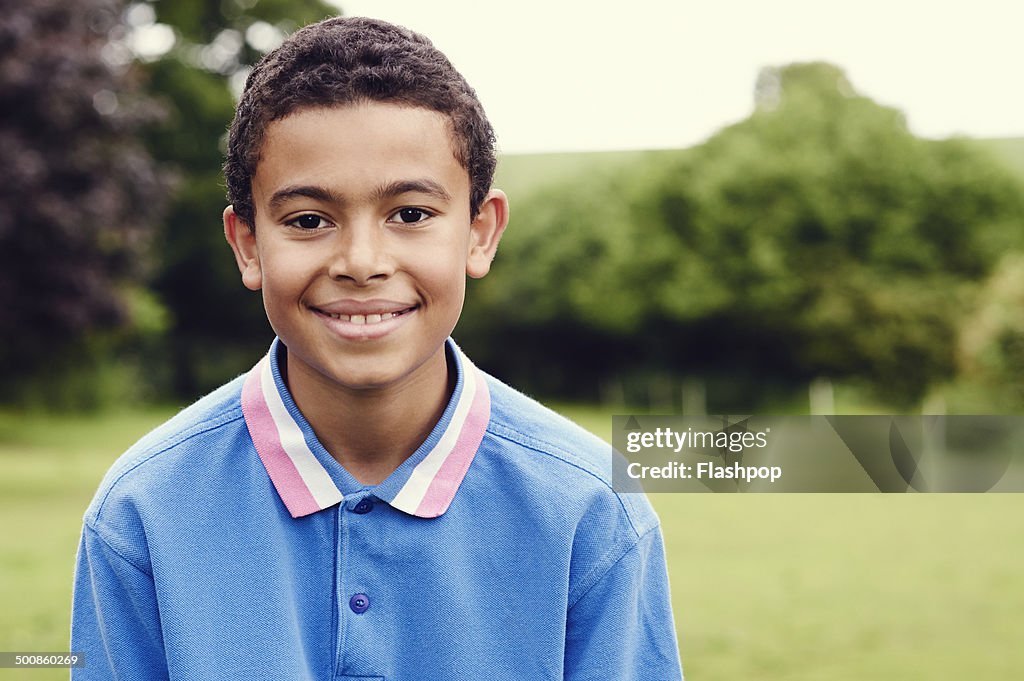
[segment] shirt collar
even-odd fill
[[[241,396],[243,415],[256,450],[275,488],[293,518],[303,517],[342,502],[345,498],[331,474],[347,476],[320,443],[294,402],[280,372],[279,355],[285,348],[279,339],[275,339],[268,353],[248,372]],[[490,398],[485,378],[449,337],[445,347],[456,368],[456,385],[445,411],[425,441],[398,469],[372,490],[374,495],[405,513],[425,518],[439,517],[447,510],[468,470],[482,439],[490,418]]]

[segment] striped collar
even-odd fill
[[[245,421],[257,452],[273,484],[292,517],[299,518],[343,502],[346,496],[364,492],[367,488],[354,479],[321,445],[310,426],[296,406],[280,372],[279,355],[286,350],[279,339],[275,339],[268,354],[247,374],[242,391],[242,408]],[[385,480],[371,490],[373,495],[405,513],[425,518],[439,517],[449,507],[474,457],[490,418],[490,398],[485,378],[449,337],[445,349],[454,362],[457,372],[456,385],[445,411],[423,444]]]

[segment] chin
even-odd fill
[[[354,391],[383,389],[397,382],[399,377],[392,373],[379,371],[356,371],[341,372],[327,375],[328,379],[340,387]]]

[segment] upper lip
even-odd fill
[[[359,300],[353,299],[344,299],[323,304],[311,305],[314,309],[328,314],[349,316],[358,315],[384,314],[389,313],[393,314],[416,307],[415,303],[404,302],[382,299]]]

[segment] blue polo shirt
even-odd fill
[[[682,678],[671,610],[662,541],[657,519],[644,496],[612,491],[610,446],[474,367],[450,340],[446,349],[457,371],[456,387],[440,420],[419,449],[383,482],[370,488],[358,482],[324,449],[292,399],[279,370],[285,347],[275,340],[268,355],[248,373],[192,405],[127,451],[108,472],[85,516],[74,586],[71,649],[86,653],[86,668],[72,670],[73,679],[240,679],[378,681],[508,681],[568,679],[669,681]]]

